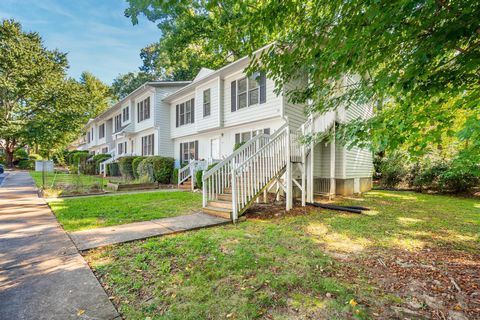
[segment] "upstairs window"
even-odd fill
[[[142,156],[153,155],[154,153],[154,134],[153,134],[146,136],[142,137]]]
[[[146,120],[150,118],[150,97],[148,97],[138,103],[137,104],[137,122],[140,122]]]
[[[188,124],[194,123],[195,119],[195,102],[193,98],[183,103],[179,104],[176,105],[176,127],[182,126]]]
[[[123,116],[123,122],[125,122],[129,120],[129,107],[127,107],[122,110]]]
[[[115,116],[115,133],[119,132],[121,130],[122,126],[122,116],[123,115],[119,114]]]
[[[105,137],[105,124],[103,124],[99,126],[99,139],[101,139]]]
[[[206,117],[210,115],[211,113],[211,108],[210,99],[211,93],[210,89],[208,89],[203,91],[203,116]]]
[[[231,82],[231,111],[234,112],[245,107],[260,104],[266,103],[266,76],[264,72],[254,72],[251,76],[242,78],[238,80]]]

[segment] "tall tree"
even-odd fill
[[[47,155],[71,141],[75,135],[79,133],[82,124],[105,108],[105,99],[101,96],[106,93],[105,87],[89,74],[83,74],[82,83],[66,78],[66,71],[68,67],[66,55],[56,50],[48,50],[43,44],[41,37],[36,32],[23,32],[20,24],[12,20],[3,20],[0,25],[0,141],[3,140],[8,165],[12,164],[15,149],[26,144],[35,145],[40,145],[43,153]]]
[[[128,0],[130,5],[125,14],[131,18],[133,23],[138,23],[137,16],[142,13],[150,20],[157,23],[162,35],[159,41],[143,49],[141,55],[143,62],[142,71],[156,74],[158,78],[177,80],[191,80],[202,67],[216,69],[228,63],[244,56],[271,41],[271,33],[260,25],[255,28],[242,24],[243,18],[254,10],[256,1],[251,0],[245,1],[228,0],[224,1],[211,0],[207,1],[180,1],[175,3],[159,1]]]
[[[129,73],[119,75],[113,80],[112,87],[113,94],[120,99],[122,99],[139,87],[149,81],[152,81],[157,79],[156,75],[152,73],[142,72],[127,72]]]
[[[85,95],[85,100],[88,104],[87,107],[90,118],[94,118],[99,114],[106,110],[115,98],[112,88],[111,88],[96,77],[92,73],[88,72],[83,72],[80,77],[80,82],[83,87],[83,91]]]

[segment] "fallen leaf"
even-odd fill
[[[85,310],[81,309],[80,308],[77,312],[77,316],[80,316],[84,314],[85,312]]]

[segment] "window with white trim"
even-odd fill
[[[181,143],[180,144],[180,162],[182,163],[186,163],[190,161],[191,160],[198,160],[198,140],[194,141],[187,142]]]
[[[105,137],[105,125],[103,122],[103,124],[99,126],[99,139],[101,139]]]
[[[231,112],[234,112],[245,107],[265,103],[266,101],[266,76],[264,72],[254,72],[252,75],[235,80],[230,83],[231,105]]]
[[[146,120],[150,118],[150,97],[148,97],[145,99],[137,103],[137,122],[140,122]]]
[[[123,115],[119,114],[115,116],[115,120],[114,121],[115,125],[115,129],[114,133],[116,133],[120,131],[122,127],[122,116]]]
[[[187,101],[176,105],[176,127],[182,126],[188,124],[194,123],[195,119],[195,101],[193,98]]]
[[[102,154],[104,154],[108,153],[108,147],[104,147],[103,149],[102,147]]]
[[[154,134],[153,134],[146,136],[142,137],[142,156],[153,155],[154,153]]]
[[[210,89],[208,89],[203,91],[203,117],[206,117],[210,115],[211,113],[211,104],[210,99],[211,101],[211,93]]]
[[[237,144],[244,143],[248,141],[260,133],[264,133],[268,135],[270,134],[270,128],[264,128],[266,129],[261,129],[257,130],[249,131],[238,133],[235,134],[235,143]]]
[[[123,117],[123,122],[125,122],[129,120],[129,107],[125,107],[125,109],[124,107],[122,111]]]
[[[119,155],[123,154],[127,152],[127,141],[125,141],[123,142],[118,144],[117,147],[117,151]]]

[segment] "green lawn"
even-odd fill
[[[105,187],[107,180],[98,176],[82,175],[63,173],[59,173],[45,172],[45,187],[44,191],[46,197],[52,196],[81,194],[100,191]],[[30,174],[35,182],[36,186],[40,189],[43,185],[42,172],[38,172],[30,171]]]
[[[201,207],[201,194],[196,193],[178,192],[147,192],[149,193],[123,194],[116,195],[58,199],[49,201],[49,205],[66,231],[74,231],[115,225],[181,215],[197,212]]]
[[[476,200],[402,192],[372,191],[362,198],[345,202],[373,208],[366,214],[360,215],[313,209],[295,209],[294,213],[269,219],[250,219],[235,226],[229,225],[97,249],[87,253],[86,258],[125,319],[344,319],[397,318],[397,314],[391,314],[394,305],[404,306],[410,298],[401,293],[380,286],[390,273],[394,276],[393,283],[402,280],[393,272],[384,272],[377,283],[369,272],[379,267],[372,268],[379,253],[387,266],[394,265],[400,255],[429,253],[425,248],[464,254],[480,251],[480,201]],[[429,313],[428,306],[415,311]],[[414,274],[420,275],[432,273],[422,271]],[[363,265],[359,262],[364,260],[372,264]],[[451,273],[462,285],[457,274]],[[410,314],[402,317],[419,318]],[[446,286],[452,286],[447,278]],[[424,264],[432,263],[427,259]]]

